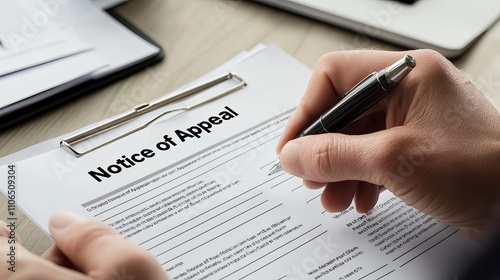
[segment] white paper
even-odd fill
[[[241,75],[249,86],[196,109],[176,115],[80,158],[76,158],[64,150],[58,149],[0,168],[0,174],[7,174],[11,169],[18,175],[14,188],[17,192],[17,204],[46,231],[50,214],[60,210],[69,210],[110,225],[124,236],[152,253],[174,279],[441,279],[453,279],[481,248],[454,229],[406,205],[388,192],[382,194],[378,205],[367,215],[360,215],[351,208],[341,213],[332,214],[324,212],[319,200],[320,190],[313,191],[305,188],[301,180],[285,173],[268,176],[267,172],[276,159],[274,148],[291,112],[305,90],[311,71],[273,45],[226,69]],[[210,90],[192,99],[198,99],[213,95],[215,90]],[[0,190],[7,192],[6,180],[0,180]]]
[[[65,8],[61,10],[60,18],[68,23],[76,34],[85,41],[92,45],[95,53],[105,59],[109,66],[95,73],[95,77],[98,78],[110,73],[119,71],[127,67],[134,62],[145,60],[158,52],[158,48],[143,39],[102,10],[97,7],[89,0],[69,0],[68,4]]]
[[[0,79],[0,107],[14,103],[33,96],[34,93],[52,91],[61,91],[91,79],[93,73],[107,65],[105,61],[91,52],[86,52],[63,59],[51,62],[41,67],[36,67],[32,68],[5,76]]]
[[[134,62],[146,59],[157,52],[158,48],[146,41],[124,26],[98,7],[91,0],[72,0],[57,2],[33,1],[23,1],[17,0],[19,8],[15,10],[23,14],[19,17],[10,9],[13,17],[2,17],[0,25],[6,26],[0,30],[0,35],[4,48],[0,48],[0,58],[13,60],[11,51],[17,56],[26,55],[33,59],[37,58],[39,63],[47,61],[48,55],[46,59],[24,51],[25,49],[32,51],[37,46],[41,52],[46,52],[46,45],[55,49],[49,53],[60,58],[68,55],[92,48],[98,55],[107,60],[109,67],[98,74],[100,75],[122,69]],[[19,41],[13,39],[23,37],[25,33],[34,33],[26,41],[31,44],[26,46],[14,44]],[[11,63],[0,64],[0,76],[4,73],[3,68],[19,67],[19,61],[10,61]],[[11,7],[11,0],[0,0],[0,7]],[[61,47],[62,42],[71,43],[71,48],[66,50]],[[15,52],[21,47],[23,52]],[[42,25],[42,19],[48,22]],[[13,32],[16,37],[11,37]],[[76,42],[70,41],[69,37]],[[11,22],[15,23],[13,27]]]
[[[40,3],[34,1],[4,0],[0,0],[0,39],[2,43],[2,47],[0,47],[0,77],[8,74],[14,72],[66,57],[85,51],[90,50],[91,46],[76,36],[67,31],[64,25],[57,16],[56,10],[48,10]]]
[[[50,20],[50,31],[35,37],[26,52],[13,52],[17,56],[12,56],[7,52],[12,52],[12,45],[9,40],[3,40],[0,33],[0,39],[4,46],[0,48],[0,109],[20,100],[34,96],[49,89],[56,92],[90,79],[98,79],[110,74],[123,70],[135,63],[146,60],[156,54],[159,49],[140,37],[96,6],[89,0],[47,1],[20,1],[15,2],[21,7],[29,7],[32,17],[27,19],[21,18],[21,29],[27,28],[29,21],[45,19]],[[72,57],[83,52],[87,53],[93,58],[81,64],[72,62],[79,59]],[[25,80],[34,81],[29,84],[19,87],[3,87],[2,85],[16,84],[20,77]],[[2,77],[2,71],[22,70]],[[0,7],[9,5],[11,0],[0,0]],[[48,78],[42,80],[34,73],[44,73]],[[13,19],[6,17],[1,22],[8,23]],[[72,84],[68,83],[68,76],[71,76]],[[63,69],[55,65],[66,65]],[[5,30],[10,29],[9,25],[5,25]],[[47,44],[51,48],[44,48]],[[89,74],[91,67],[93,71]],[[80,77],[75,76],[79,73]]]

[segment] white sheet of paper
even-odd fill
[[[76,158],[65,150],[57,149],[25,160],[0,167],[0,174],[16,173],[16,179],[8,186],[7,180],[0,180],[0,188],[3,192],[14,191],[13,201],[46,231],[50,214],[60,210],[70,210],[86,217],[104,222],[117,230],[122,235],[151,252],[174,279],[386,279],[453,279],[459,272],[482,248],[463,236],[456,230],[406,205],[387,191],[382,194],[378,205],[368,215],[359,215],[352,207],[341,213],[332,214],[324,212],[319,200],[321,190],[312,191],[303,187],[301,180],[285,173],[268,176],[267,172],[276,159],[274,148],[290,114],[307,86],[311,71],[276,47],[269,46],[228,69],[242,76],[249,85],[223,98],[160,122],[81,158]],[[195,98],[203,98],[213,95],[215,90],[210,90]]]
[[[49,34],[53,37],[35,36],[34,41],[29,41],[36,46],[40,46],[39,52],[22,52],[26,57],[21,60],[17,60],[21,54],[16,52],[16,57],[11,57],[6,54],[11,47],[9,41],[5,41],[5,48],[0,47],[0,91],[0,108],[4,107],[47,90],[60,91],[70,85],[76,85],[78,81],[82,82],[91,79],[97,79],[126,68],[133,63],[145,60],[156,54],[159,49],[143,39],[96,6],[89,0],[75,0],[48,2],[44,1],[19,1],[15,2],[22,8],[28,9],[35,16],[31,17],[20,17],[22,31],[30,26],[30,20],[36,20],[40,18],[47,18],[54,24],[46,26],[51,27]],[[67,34],[77,39],[64,41],[65,44],[51,46],[45,39],[58,38],[69,38]],[[50,53],[62,51],[58,56],[58,60],[47,63],[48,55],[41,55],[45,51]],[[2,67],[9,69],[25,70],[2,76]],[[69,47],[69,42],[78,46],[73,53],[63,51],[62,48]],[[80,57],[74,57],[76,53],[88,52],[85,56],[91,59],[80,62]],[[29,62],[46,63],[35,67],[27,68]],[[20,79],[31,80],[29,84],[19,84]],[[8,6],[9,0],[0,0],[3,6]],[[43,48],[40,42],[49,44],[50,48]],[[11,17],[2,18],[2,22],[9,22]],[[9,25],[6,25],[5,30],[10,29]],[[1,57],[2,48],[5,56]],[[9,59],[10,63],[2,63]],[[53,61],[57,56],[52,56]],[[38,73],[44,73],[40,77]]]
[[[65,23],[60,21],[56,14],[57,10],[45,10],[42,2],[37,3],[36,1],[0,0],[0,39],[2,43],[2,47],[0,47],[0,77],[8,74],[55,60],[63,58],[85,51],[90,50],[91,46],[76,36],[65,30]]]
[[[157,52],[158,48],[146,41],[124,26],[89,0],[72,0],[50,3],[42,1],[16,1],[21,8],[15,10],[22,14],[27,14],[19,17],[13,12],[14,17],[3,17],[0,23],[7,27],[0,29],[0,38],[6,48],[0,48],[0,59],[5,59],[11,57],[10,52],[14,52],[14,42],[9,31],[25,34],[31,32],[28,42],[33,45],[40,47],[40,51],[46,51],[42,46],[49,46],[55,50],[62,51],[61,40],[65,39],[69,45],[69,34],[73,34],[72,39],[82,42],[78,49],[71,49],[72,53],[92,48],[100,56],[108,61],[108,67],[97,73],[96,77],[112,71],[117,71],[136,61],[144,60]],[[11,0],[0,0],[0,6],[11,7]],[[14,67],[14,64],[2,63],[0,67],[0,77],[3,72],[2,67]],[[42,60],[41,57],[26,53],[30,58]],[[57,55],[61,57],[68,56],[69,50]],[[18,20],[13,28],[10,23],[14,18]],[[38,23],[42,19],[46,19],[48,23]],[[72,44],[66,47],[74,47],[80,44]],[[22,55],[19,52],[15,52],[16,56]],[[30,51],[34,48],[25,47]]]
[[[0,79],[0,107],[6,106],[33,96],[35,93],[53,90],[61,91],[65,89],[91,79],[93,73],[107,65],[105,61],[91,52],[86,52],[63,59],[51,62],[40,67],[36,67],[32,68],[5,76]]]
[[[108,66],[96,72],[94,77],[98,78],[111,72],[115,72],[125,68],[134,62],[145,60],[158,52],[158,48],[143,39],[113,18],[104,11],[96,6],[90,0],[69,0],[69,4],[62,9],[59,17],[67,23],[77,35],[92,46],[96,54],[107,60]]]

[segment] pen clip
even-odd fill
[[[242,88],[246,86],[246,82],[239,76],[233,73],[229,72],[216,77],[206,82],[186,89],[176,94],[159,100],[152,103],[147,103],[141,104],[133,108],[133,110],[125,114],[116,117],[102,124],[92,127],[81,132],[63,139],[59,145],[77,157],[82,156],[123,138],[138,131],[143,129],[166,114],[178,111],[186,111],[212,101]],[[73,146],[83,141],[101,134],[131,121],[139,116],[176,101],[186,98],[228,80],[234,80],[238,82],[236,85],[222,92],[187,107],[181,107],[168,110],[156,116],[144,124],[123,134],[84,151],[79,151]]]

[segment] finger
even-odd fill
[[[326,211],[333,212],[340,212],[348,208],[351,204],[356,193],[358,181],[341,181],[343,182],[332,183],[328,184],[325,188],[321,196],[321,202]]]
[[[313,71],[308,87],[297,108],[288,122],[284,132],[278,143],[276,150],[279,154],[286,142],[294,138],[303,129],[312,122],[317,119],[320,115],[343,97],[345,93],[366,76],[373,72],[384,68],[401,58],[408,52],[387,52],[371,50],[364,50],[360,51],[353,51],[335,52],[327,54],[320,58]]]
[[[376,204],[378,200],[380,191],[380,187],[376,185],[369,183],[360,181],[358,185],[357,190],[355,197],[355,204],[357,212],[361,213],[365,213],[371,210]]]
[[[151,255],[141,248],[118,235],[113,229],[99,222],[85,220],[69,212],[62,212],[54,215],[50,221],[50,231],[56,245],[59,249],[79,270],[97,280],[112,279],[118,275],[126,274],[128,277],[132,277],[140,279],[168,279],[165,272]]]
[[[322,188],[327,184],[324,182],[318,182],[307,180],[304,179],[303,182],[304,186],[310,189],[317,189]]]
[[[32,279],[43,280],[65,280],[69,279],[76,280],[91,280],[84,275],[78,272],[74,271],[58,266],[51,262],[37,256],[30,252],[18,243],[18,239],[10,238],[8,237],[13,236],[10,229],[5,222],[0,221],[0,256],[6,256],[6,260],[0,263],[0,279],[11,279],[28,280]]]
[[[288,142],[284,147],[280,155],[282,167],[291,174],[313,182],[336,182],[352,180],[369,182],[375,185],[387,185],[388,175],[396,168],[395,159],[417,145],[419,137],[412,129],[404,127],[397,127],[365,135],[324,134],[302,137]]]
[[[15,241],[15,242],[20,244],[20,239],[18,235],[15,231],[15,227],[11,227],[10,225],[5,222],[0,220],[0,236],[1,236],[12,239],[11,236]]]
[[[41,257],[57,265],[71,269],[76,269],[76,268],[71,262],[60,250],[57,246],[53,245],[43,253]]]
[[[356,190],[355,191],[354,198],[356,209],[359,213],[365,213],[371,210],[376,205],[382,188],[376,185],[370,183],[359,181],[344,181],[340,182],[330,183],[328,185],[329,192],[323,194],[322,202],[323,206],[331,212],[335,212],[344,210],[351,204],[353,197],[351,188],[355,185]],[[325,186],[325,183],[321,183],[304,180],[304,186],[311,189],[317,189]]]
[[[80,272],[61,267],[51,262],[33,254],[24,248],[20,248],[18,251],[19,260],[17,261],[15,274],[16,278],[11,279],[28,280],[34,279],[41,280],[93,280]],[[0,279],[10,279],[2,277],[2,273],[0,273]]]

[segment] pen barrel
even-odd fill
[[[297,136],[298,137],[315,134],[338,132],[355,120],[387,95],[396,85],[396,84],[389,81],[383,73],[378,72],[370,75],[349,91],[337,104],[324,114],[315,122]]]

